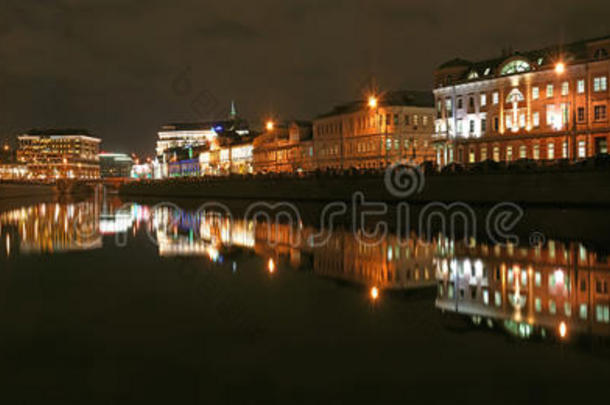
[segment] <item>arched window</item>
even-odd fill
[[[473,70],[469,73],[468,78],[469,80],[473,80],[479,78],[477,71]]]
[[[501,75],[508,75],[518,73],[527,72],[531,70],[531,66],[527,61],[520,59],[514,60],[510,62],[503,67],[501,71]]]

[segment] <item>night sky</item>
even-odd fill
[[[382,89],[430,89],[434,67],[457,56],[473,59],[499,56],[502,48],[511,45],[515,51],[610,34],[609,0],[584,1],[564,0],[542,1],[450,1],[258,0],[254,1],[156,0],[3,0],[0,7],[0,141],[7,140],[28,129],[38,127],[85,127],[103,139],[103,150],[152,154],[157,128],[165,122],[202,120],[226,114],[231,99],[235,99],[239,113],[256,125],[266,117],[310,119],[337,103],[359,97],[372,74]]]

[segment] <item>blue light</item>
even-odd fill
[[[213,129],[217,132],[221,132],[223,131],[223,127],[221,126],[217,126]]]

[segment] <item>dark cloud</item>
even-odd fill
[[[195,119],[227,110],[201,103],[202,94],[212,95],[218,105],[225,106],[234,98],[241,113],[255,122],[271,114],[286,117],[310,118],[337,103],[359,96],[372,74],[383,88],[430,89],[433,68],[442,62],[457,56],[473,59],[498,55],[503,47],[526,49],[558,42],[610,34],[610,24],[607,19],[610,6],[606,0],[581,1],[561,0],[493,2],[480,0],[463,1],[385,0],[259,0],[255,2],[190,0],[4,0],[0,6],[0,139],[33,127],[53,126],[88,127],[104,139],[104,148],[152,152],[157,127],[164,122]],[[177,94],[172,83],[189,67],[190,92]]]

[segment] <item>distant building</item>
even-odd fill
[[[434,102],[432,93],[417,91],[395,91],[371,97],[367,100],[360,100],[337,106],[331,111],[316,118],[313,124],[314,153],[317,167],[321,169],[381,168],[398,161],[407,161],[417,164],[434,159],[434,150],[431,143],[434,130]]]
[[[58,129],[51,129],[47,130],[33,130],[18,137],[19,147],[17,151],[17,162],[27,165],[30,177],[36,179],[64,179],[68,178],[79,179],[95,179],[100,177],[100,167],[98,155],[101,140],[91,136],[87,130]]]
[[[294,121],[287,123],[270,123],[266,131],[254,140],[254,171],[258,173],[269,173],[309,171],[315,170],[315,164],[311,122],[305,121]]]
[[[98,155],[100,164],[100,172],[102,178],[127,178],[131,177],[131,172],[133,164],[133,160],[129,155],[118,153],[101,153]]]
[[[435,71],[436,120],[434,137],[437,163],[442,164],[457,162],[467,164],[488,160],[508,162],[520,159],[549,160],[562,159],[576,160],[607,152],[610,130],[607,110],[609,95],[608,79],[610,72],[610,36],[562,45],[557,45],[526,52],[504,52],[502,57],[475,62],[456,58],[443,64]]]
[[[232,167],[236,170],[241,170],[230,164],[231,158],[230,145],[247,144],[251,134],[247,120],[239,119],[232,103],[231,112],[227,120],[223,120],[198,123],[176,123],[165,125],[159,130],[156,152],[159,169],[159,177],[163,178],[167,177],[189,175],[196,176],[208,174],[222,174],[227,167]],[[245,153],[243,149],[235,149],[236,161],[244,160],[236,155]],[[204,154],[204,159],[201,158],[200,154]],[[221,153],[221,149],[227,151]]]

